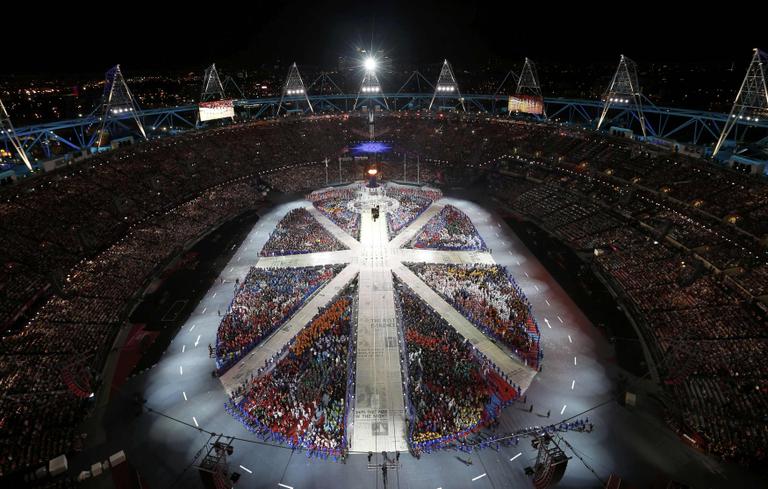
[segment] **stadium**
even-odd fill
[[[371,54],[361,57],[353,90],[342,90],[327,72],[307,84],[297,63],[290,64],[276,96],[249,98],[227,90],[214,63],[205,70],[197,103],[143,110],[119,64],[106,72],[100,104],[83,117],[14,127],[12,107],[2,106],[1,238],[5,254],[0,285],[2,293],[0,479],[5,487],[73,488],[386,487],[761,487],[768,441],[768,373],[766,369],[768,294],[768,183],[765,178],[768,90],[762,70],[768,55],[755,49],[729,114],[656,106],[641,92],[637,64],[623,54],[600,100],[551,97],[542,91],[536,64],[528,57],[494,91],[462,93],[461,73],[441,59],[431,79],[416,71],[389,87],[383,59]]]

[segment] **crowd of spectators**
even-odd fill
[[[532,368],[538,368],[543,355],[539,345],[540,331],[531,311],[530,303],[506,269],[502,266],[477,264],[467,265],[452,265],[416,263],[407,266],[473,323],[487,334],[501,342]]]
[[[330,281],[341,268],[340,266],[316,266],[301,268],[251,268],[245,279],[239,284],[234,297],[218,328],[215,349],[216,365],[220,372],[228,368],[278,328],[318,289]]]
[[[447,250],[480,251],[487,249],[484,241],[467,215],[457,208],[451,205],[445,205],[441,211],[430,219],[408,245],[413,248],[421,248]]]
[[[312,216],[310,212],[303,208],[296,208],[289,211],[278,223],[260,252],[261,256],[274,256],[343,250],[347,248]]]
[[[677,330],[684,331],[692,353],[709,351],[709,358],[725,361],[737,350],[742,365],[758,365],[759,341],[765,336],[768,257],[762,244],[768,235],[768,186],[765,181],[703,160],[583,130],[469,114],[421,114],[399,112],[377,118],[377,128],[403,152],[420,155],[421,172],[440,173],[447,185],[467,185],[490,174],[487,185],[503,207],[538,223],[579,250],[599,253],[592,263],[621,290],[633,283],[624,296],[632,312],[643,324],[655,356],[664,361],[680,423],[702,434],[708,447],[727,458],[749,462],[764,461],[768,438],[764,422],[756,413],[766,412],[765,367],[748,372],[704,369],[703,356],[690,359],[671,346]],[[63,392],[60,369],[32,368],[19,358],[33,353],[43,366],[85,362],[97,373],[121,319],[122,307],[162,261],[228,215],[256,206],[264,191],[251,178],[257,174],[290,191],[325,185],[324,158],[333,158],[347,145],[353,126],[365,127],[364,118],[321,116],[242,124],[159,139],[90,158],[0,190],[0,244],[5,252],[0,274],[0,322],[7,337],[2,340],[3,384],[0,468],[3,473],[24,468],[58,454],[60,447],[71,447],[72,420],[82,418],[81,399],[63,396],[61,402],[50,403],[50,392]],[[428,202],[406,202],[388,227],[394,235],[414,219]],[[735,343],[744,330],[761,332],[749,342]],[[732,402],[736,392],[750,393]]]
[[[254,432],[266,438],[293,446],[340,456],[346,448],[347,393],[354,370],[346,367],[354,362],[354,342],[349,341],[353,331],[352,304],[354,299],[351,288],[347,288],[330,304],[316,315],[291,341],[287,348],[273,366],[257,377],[247,382],[244,387],[242,396],[234,402],[232,412]]]
[[[76,427],[91,407],[91,401],[81,395],[82,388],[89,387],[95,391],[101,382],[101,368],[124,319],[124,312],[142,286],[171,258],[218,223],[244,211],[263,205],[254,195],[260,195],[258,179],[246,178],[218,185],[183,203],[132,225],[125,236],[92,258],[81,260],[67,275],[52,278],[53,295],[47,299],[21,330],[2,339],[0,354],[0,441],[0,477],[45,463],[56,456],[70,452],[81,445],[81,436]],[[70,379],[74,373],[90,372],[91,379],[76,384]]]
[[[493,364],[482,356],[451,326],[435,311],[414,294],[403,282],[396,281],[396,301],[405,342],[407,393],[409,400],[409,408],[413,410],[409,428],[409,441],[414,448],[422,448],[441,444],[459,437],[465,437],[470,433],[493,421],[504,406],[510,404],[520,393],[498,374]]]
[[[360,222],[361,218],[360,213],[350,209],[348,204],[356,198],[357,190],[353,188],[344,188],[340,189],[331,189],[312,192],[308,197],[315,207],[338,226],[358,241],[360,238]]]
[[[669,420],[672,427],[694,438],[700,446],[725,459],[748,464],[761,464],[765,459],[768,446],[768,428],[760,414],[768,409],[768,371],[764,362],[766,339],[766,312],[754,295],[765,290],[766,285],[752,277],[760,277],[766,265],[756,258],[761,252],[742,235],[699,217],[694,211],[638,188],[627,189],[595,178],[576,167],[570,168],[531,161],[511,159],[488,179],[491,189],[505,208],[536,223],[577,250],[590,253],[592,266],[618,294],[626,309],[640,325],[654,361],[660,366],[663,383],[670,400]],[[738,264],[730,273],[722,273],[720,267],[730,267]],[[672,171],[682,171],[674,165]]]
[[[399,202],[399,206],[386,214],[389,238],[391,239],[416,219],[435,201],[441,198],[442,194],[439,190],[426,188],[417,188],[388,185],[385,191],[387,196],[395,199]]]

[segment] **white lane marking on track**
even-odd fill
[[[191,331],[189,332],[193,331],[196,325],[197,324],[193,324],[190,329],[189,331]]]
[[[558,320],[562,323],[563,323],[563,321],[561,317],[559,316],[557,316]]]
[[[194,344],[195,347],[197,347],[199,343],[201,336],[202,335],[198,335],[198,336]]]
[[[180,365],[179,367],[180,375],[183,375],[183,367]]]
[[[547,306],[551,306],[550,302],[546,299],[545,300],[545,301],[547,305]]]
[[[198,420],[197,422],[196,417],[192,416],[194,417],[192,418],[196,427],[199,427]]]
[[[525,272],[525,276],[528,278],[530,278],[529,274],[527,273],[529,272]]]
[[[572,380],[572,383],[571,390],[574,390],[575,386],[575,380],[576,379]]]
[[[205,307],[202,312],[201,314],[205,314],[207,310],[207,307]]]
[[[213,296],[211,297],[214,298],[215,298],[217,294],[217,292],[214,292]]]
[[[253,470],[247,469],[249,468],[242,466],[244,465],[239,465],[239,467],[243,470],[244,470],[250,474],[254,473],[251,471]]]
[[[185,349],[186,345],[183,345],[182,349],[182,353],[186,352],[185,351]]]
[[[577,365],[577,359],[574,355],[574,365]]]
[[[294,489],[293,486],[286,485],[281,483],[278,483],[278,486],[288,489]]]
[[[572,339],[570,335],[568,335],[569,342],[572,343]]]
[[[561,410],[560,415],[563,415],[564,412],[567,406],[568,405],[564,405]]]
[[[513,461],[522,455],[522,452],[519,453],[510,459],[510,461]]]
[[[546,317],[544,320],[548,327],[551,329],[551,326],[549,321]]]
[[[186,394],[183,390],[182,394],[183,393],[184,400],[187,401],[188,399]]]
[[[473,482],[486,476],[487,474],[488,473],[484,473],[480,475],[473,478],[472,480]]]
[[[539,285],[534,285],[535,288],[538,292],[540,290],[538,286]]]

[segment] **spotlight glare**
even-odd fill
[[[366,71],[371,72],[375,71],[377,66],[377,61],[372,57],[367,57],[364,61],[364,67]]]

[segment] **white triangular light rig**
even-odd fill
[[[448,60],[444,60],[439,77],[435,86],[435,90],[428,109],[431,110],[436,99],[442,101],[439,107],[444,107],[445,101],[454,99],[458,100],[463,111],[466,111],[463,98],[461,95],[458,84]]]
[[[543,96],[535,64],[530,59],[526,57],[524,63],[516,88],[516,94],[537,97],[541,100],[541,108],[543,117],[546,118],[546,113],[543,101]]]
[[[377,62],[372,58],[367,58],[364,63],[364,75],[352,110],[356,110],[361,99],[368,101],[369,110],[373,109],[371,101],[377,101],[388,110],[389,108],[386,98],[384,97],[380,82],[376,73]]]
[[[215,65],[213,62],[205,71],[202,89],[200,98],[200,102],[214,101],[226,99],[224,88]]]
[[[754,54],[742,84],[738,92],[731,110],[726,120],[713,152],[712,157],[716,156],[732,130],[738,123],[755,123],[768,120],[768,85],[766,81],[766,69],[768,69],[768,54],[758,49],[754,49]]]
[[[291,66],[287,77],[282,89],[281,98],[278,106],[277,113],[279,114],[286,98],[294,99],[299,96],[299,100],[303,99],[306,103],[310,112],[314,113],[314,110],[308,97],[307,91],[301,77],[295,61]]]
[[[125,80],[118,63],[106,73],[105,82],[105,88],[102,103],[103,108],[100,128],[97,134],[97,147],[101,146],[103,136],[108,126],[114,124],[117,120],[124,119],[129,117],[133,119],[139,131],[144,139],[148,139],[144,128],[139,116],[140,109]]]
[[[5,136],[9,141],[19,157],[31,172],[33,169],[31,163],[17,135],[13,126],[9,115],[1,99],[0,100],[0,135]]]
[[[642,96],[638,82],[637,69],[635,62],[621,54],[619,65],[603,98],[603,108],[597,124],[598,131],[604,122],[607,114],[611,107],[615,106],[616,108],[634,111],[635,115],[640,123],[643,136],[646,137],[646,123],[642,108]]]

